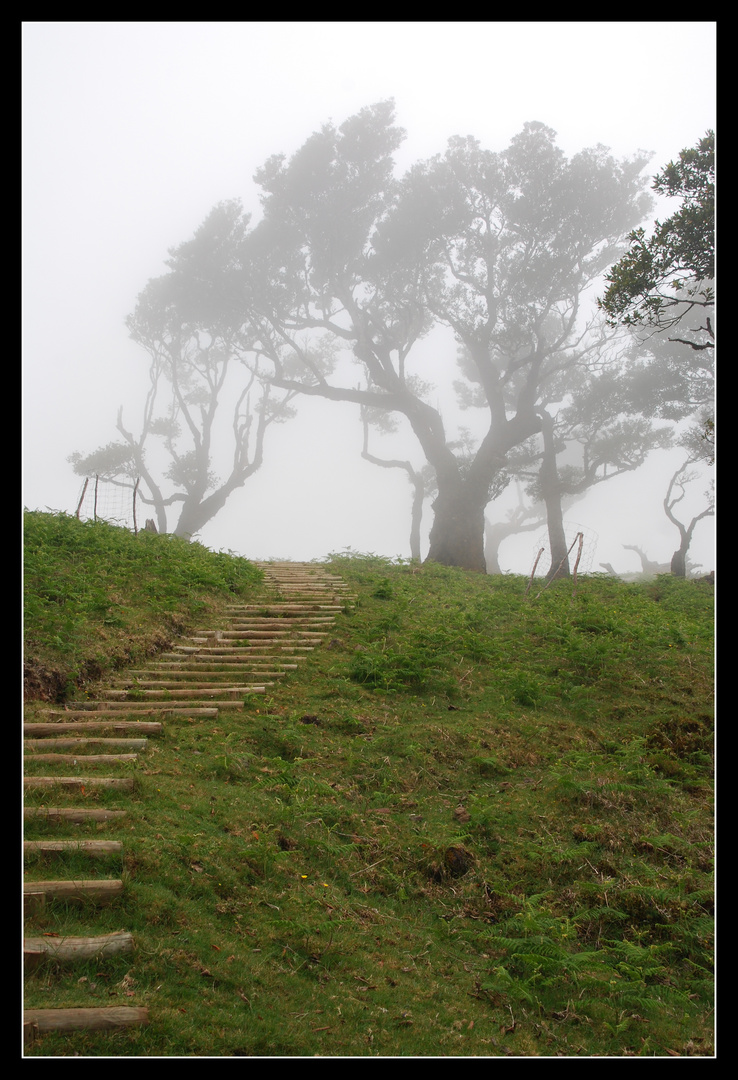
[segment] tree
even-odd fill
[[[655,426],[652,420],[633,412],[629,406],[630,388],[626,358],[620,356],[593,371],[582,372],[581,383],[560,403],[555,403],[561,391],[551,390],[553,405],[541,406],[542,432],[508,456],[507,470],[514,477],[527,482],[526,493],[534,502],[545,506],[551,558],[549,577],[565,577],[569,575],[568,546],[564,526],[564,505],[583,498],[591,488],[641,467],[653,451],[668,448],[672,441],[672,426]]]
[[[238,200],[216,206],[191,240],[170,251],[169,273],[148,282],[127,322],[130,336],[149,355],[149,386],[137,435],[124,425],[122,409],[118,411],[117,429],[122,439],[88,455],[75,454],[70,457],[76,473],[101,475],[132,487],[134,476],[143,479],[142,501],[155,507],[158,531],[167,532],[167,510],[177,507],[179,514],[173,531],[178,535],[193,536],[222,509],[230,495],[262,466],[265,432],[271,423],[284,421],[292,414],[288,404],[291,392],[276,398],[268,384],[258,381],[258,371],[242,365],[243,344],[234,295],[228,292],[237,264],[237,254],[248,224]],[[222,479],[213,472],[215,443],[230,434],[230,472]],[[230,433],[222,409],[229,397],[232,403]]]
[[[696,351],[711,350],[714,344],[714,334],[711,314],[713,305],[714,251],[715,140],[713,131],[708,131],[695,147],[681,151],[678,162],[672,161],[653,178],[653,189],[664,196],[681,199],[681,208],[662,223],[657,220],[651,236],[647,237],[642,227],[629,234],[630,248],[605,277],[608,287],[598,304],[611,321],[660,330],[672,329],[697,313],[704,315],[704,325],[685,329],[688,339],[674,338]]]
[[[686,484],[696,477],[687,469],[701,459],[714,464],[714,330],[715,152],[714,132],[708,131],[695,147],[681,151],[677,162],[671,161],[654,179],[652,188],[661,194],[682,200],[680,209],[662,223],[657,221],[649,239],[642,228],[630,233],[630,249],[605,277],[609,287],[597,302],[612,324],[619,321],[635,330],[649,331],[640,353],[636,354],[630,376],[632,396],[646,413],[676,420],[692,417],[692,423],[678,441],[688,450],[688,460],[672,475],[663,504],[666,514],[680,532],[681,543],[672,560],[672,574],[685,577],[687,552],[696,522],[714,513],[711,495],[706,509],[686,526],[676,519],[673,508],[684,498]]]
[[[691,518],[688,526],[678,519],[673,511],[685,496],[687,485],[698,479],[698,473],[689,470],[692,460],[688,460],[672,475],[663,504],[666,515],[679,532],[680,544],[673,554],[670,567],[672,575],[685,578],[687,570],[687,555],[696,525],[701,519],[714,515],[714,499],[712,490],[707,492],[707,505],[702,511]]]
[[[364,110],[338,127],[326,124],[289,160],[273,157],[255,176],[262,189],[264,219],[245,240],[243,298],[255,358],[271,363],[270,382],[282,389],[405,415],[435,475],[437,487],[428,559],[484,572],[484,508],[507,481],[504,470],[506,454],[541,429],[539,400],[546,383],[568,372],[572,379],[587,350],[590,329],[583,315],[584,293],[621,252],[620,239],[644,216],[649,204],[640,175],[646,159],[615,161],[603,147],[585,150],[568,161],[555,145],[555,133],[540,123],[527,124],[505,152],[492,153],[471,137],[451,139],[446,153],[413,167],[401,182],[393,178],[393,156],[404,135],[393,123],[393,103],[387,101]],[[434,326],[449,327],[470,358],[472,382],[486,401],[487,430],[471,456],[455,452],[440,411],[428,402],[428,388],[410,371],[411,351]],[[347,377],[338,385],[313,365],[299,334],[324,333],[344,348],[363,372],[360,384]],[[286,358],[299,361],[302,372],[296,376],[286,370]]]
[[[654,178],[652,187],[660,194],[681,200],[680,209],[662,223],[657,221],[649,239],[642,228],[630,232],[630,249],[606,276],[607,289],[598,302],[611,324],[620,322],[636,330],[649,331],[645,344],[647,351],[638,373],[642,389],[652,385],[654,375],[659,387],[657,408],[678,405],[685,416],[684,403],[692,401],[697,430],[703,441],[704,456],[713,463],[714,425],[712,388],[715,335],[714,325],[715,167],[715,134],[709,130],[695,147],[681,151],[678,162],[671,162]],[[677,384],[670,395],[666,388],[670,381]]]

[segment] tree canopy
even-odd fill
[[[650,236],[640,227],[629,234],[630,249],[606,274],[607,288],[598,305],[611,321],[633,326],[667,330],[681,324],[686,327],[685,318],[703,315],[705,320],[684,330],[690,334],[685,343],[695,350],[711,349],[714,341],[712,317],[715,246],[715,140],[713,131],[708,131],[693,148],[682,150],[677,161],[670,162],[654,178],[652,188],[661,195],[680,200],[680,208],[663,222],[657,220]]]
[[[444,151],[396,175],[395,155],[405,136],[396,123],[392,100],[371,105],[340,124],[324,124],[292,156],[274,155],[255,174],[262,212],[255,224],[237,199],[216,205],[192,239],[169,251],[168,274],[147,283],[127,324],[133,338],[150,357],[150,390],[137,436],[117,420],[123,441],[102,449],[114,468],[142,475],[160,519],[169,505],[182,504],[177,531],[193,533],[261,463],[266,426],[288,415],[291,401],[300,395],[359,405],[364,424],[363,456],[378,465],[404,468],[414,486],[413,551],[417,551],[419,513],[425,493],[434,491],[429,560],[484,571],[484,510],[514,475],[510,456],[538,437],[538,463],[551,474],[545,488],[549,513],[561,494],[599,482],[607,465],[632,470],[664,439],[644,418],[661,414],[662,397],[650,413],[627,397],[620,368],[616,394],[607,385],[613,329],[592,303],[592,289],[604,274],[614,289],[618,268],[647,242],[638,227],[653,206],[642,153],[618,160],[601,144],[567,157],[549,126],[531,121],[501,150],[488,149],[472,136],[453,136]],[[701,156],[684,156],[657,178],[656,190],[690,192],[684,209],[699,207],[707,189]],[[398,420],[414,434],[426,464],[369,453],[368,424],[390,431]],[[434,375],[440,370],[463,406],[475,407],[481,419],[474,437],[448,429]],[[212,448],[227,385],[231,388],[233,461],[225,479],[214,476]],[[691,215],[658,236],[685,237],[680,258],[669,262],[668,283],[684,301],[687,223]],[[576,479],[555,465],[563,439],[578,440],[585,456]],[[166,494],[146,455],[152,439],[170,458],[164,478],[176,489]],[[611,323],[637,321],[639,309],[610,310],[600,302]],[[595,416],[583,417],[586,394],[597,399]],[[654,273],[660,258],[655,250],[648,265]],[[168,393],[163,413],[157,400]]]
[[[506,453],[542,428],[538,407],[552,385],[596,357],[599,337],[583,308],[584,293],[622,251],[621,241],[651,205],[642,176],[645,157],[617,161],[600,145],[566,159],[550,127],[532,122],[501,153],[485,149],[472,137],[451,138],[446,153],[417,164],[400,181],[393,177],[393,155],[404,134],[394,126],[393,103],[385,102],[366,109],[339,127],[325,125],[289,160],[273,157],[255,176],[262,189],[263,219],[246,239],[242,258],[244,318],[251,326],[253,354],[271,363],[270,383],[283,389],[404,415],[434,471],[438,490],[428,558],[483,571],[484,510],[503,474]],[[487,430],[472,455],[456,453],[439,408],[432,406],[422,368],[412,367],[418,341],[434,327],[447,326],[465,351],[467,384],[485,402]],[[324,335],[352,358],[359,375],[331,382],[334,365],[317,366],[305,342],[310,334]]]
[[[79,475],[100,475],[125,484],[138,477],[143,481],[139,496],[154,508],[159,532],[168,531],[168,510],[178,511],[173,533],[192,537],[222,509],[230,495],[262,466],[265,432],[270,424],[290,418],[289,393],[276,394],[269,384],[258,380],[258,371],[242,365],[244,346],[238,297],[233,292],[233,267],[249,223],[237,199],[215,206],[192,239],[169,251],[168,273],[147,283],[126,323],[131,337],[149,356],[149,384],[138,432],[129,431],[119,410],[116,427],[122,439],[87,455],[75,453],[69,458]],[[230,461],[222,478],[214,470],[215,444],[230,438]],[[230,429],[223,405],[230,403]]]

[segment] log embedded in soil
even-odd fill
[[[143,738],[76,738],[72,737],[62,738],[28,738],[24,739],[24,750],[33,754],[48,751],[81,751],[99,749],[110,751],[143,752],[147,747],[147,740]]]
[[[25,755],[26,760],[51,764],[75,765],[80,764],[95,764],[114,765],[124,763],[136,763],[138,759],[137,754],[125,754],[97,755],[81,754],[77,755],[71,754],[56,754],[34,753]]]
[[[24,883],[24,895],[34,895],[42,894],[49,900],[64,900],[69,901],[90,900],[101,903],[113,900],[123,893],[123,882],[119,880],[62,880],[33,881]]]
[[[78,852],[89,855],[102,856],[121,853],[124,845],[118,841],[83,840],[72,839],[53,841],[24,841],[24,853],[55,853]]]
[[[161,722],[131,721],[111,720],[76,721],[68,722],[30,722],[24,723],[24,736],[55,736],[61,734],[74,734],[83,735],[88,733],[108,731],[125,734],[134,732],[143,736],[160,734],[163,726]]]
[[[91,822],[102,822],[125,816],[127,812],[122,810],[111,810],[51,807],[25,807],[24,812],[24,819],[42,818],[42,819],[63,821],[76,823]]]
[[[135,1025],[149,1023],[148,1008],[128,1007],[119,1006],[106,1008],[53,1009],[24,1010],[24,1026],[29,1024],[40,1032],[83,1030],[106,1030]]]
[[[223,687],[216,689],[205,689],[201,691],[195,686],[180,690],[145,690],[138,692],[144,697],[151,700],[184,697],[191,696],[198,692],[200,698],[216,698],[220,696],[223,704],[227,702],[229,707],[238,704],[237,699],[247,694],[266,693],[266,685],[259,686]],[[108,690],[104,692],[112,699],[126,698],[127,690]]]
[[[157,706],[148,703],[116,702],[95,702],[81,705],[78,710],[54,713],[50,712],[45,715],[52,717],[58,716],[61,722],[74,718],[96,718],[95,722],[110,723],[117,727],[120,723],[137,725],[142,722],[134,720],[120,721],[121,715],[155,715],[167,718],[174,717],[208,716],[216,717],[218,713],[217,707],[203,707],[198,703],[189,706],[181,702],[175,707],[163,705]]]
[[[68,962],[80,962],[92,959],[132,952],[134,947],[132,933],[120,931],[97,937],[24,937],[24,955],[27,967],[36,965],[41,959],[48,958]]]
[[[115,788],[125,790],[133,790],[135,781],[131,778],[110,778],[61,776],[57,777],[43,776],[39,777],[24,777],[24,786],[30,788],[37,787],[41,788],[46,787],[61,786],[69,788],[86,788],[98,787]]]

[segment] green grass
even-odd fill
[[[217,720],[170,721],[139,767],[128,819],[98,830],[81,825],[75,834],[124,839],[125,898],[99,912],[52,906],[26,929],[34,933],[134,932],[136,956],[70,969],[49,962],[25,980],[27,1007],[123,1003],[149,1006],[151,1024],[133,1032],[44,1036],[28,1053],[52,1056],[660,1056],[713,1054],[712,916],[713,599],[711,586],[663,577],[650,584],[625,585],[597,575],[526,594],[527,581],[353,555],[329,561],[359,598],[319,650],[270,697],[251,698],[242,713],[222,711]],[[262,595],[252,568],[243,579],[228,558],[198,550],[196,560],[222,576],[222,592]],[[114,586],[135,627],[145,621],[146,591],[133,595],[129,579]],[[50,875],[48,860],[28,861],[28,877]],[[31,587],[34,602],[56,583],[38,576]],[[122,796],[89,793],[88,799],[119,806]],[[51,825],[33,824],[27,838],[56,833]],[[52,659],[55,649],[41,636],[37,644]],[[114,877],[115,859],[98,874]]]
[[[34,512],[24,514],[24,617],[25,679],[27,691],[49,700],[60,701],[90,681],[160,651],[175,636],[184,632],[196,620],[221,609],[224,602],[260,581],[260,572],[247,562],[171,535],[158,535],[142,531],[136,536],[126,530],[101,522],[79,522],[74,516]]]

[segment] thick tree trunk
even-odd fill
[[[454,484],[445,483],[433,505],[434,519],[430,534],[430,547],[427,560],[450,566],[486,573],[487,569],[484,552],[484,511],[488,501],[487,492],[471,487],[463,479]]]
[[[670,571],[673,576],[684,578],[686,577],[686,556],[689,543],[689,539],[687,538],[687,542],[674,552],[671,560]]]

